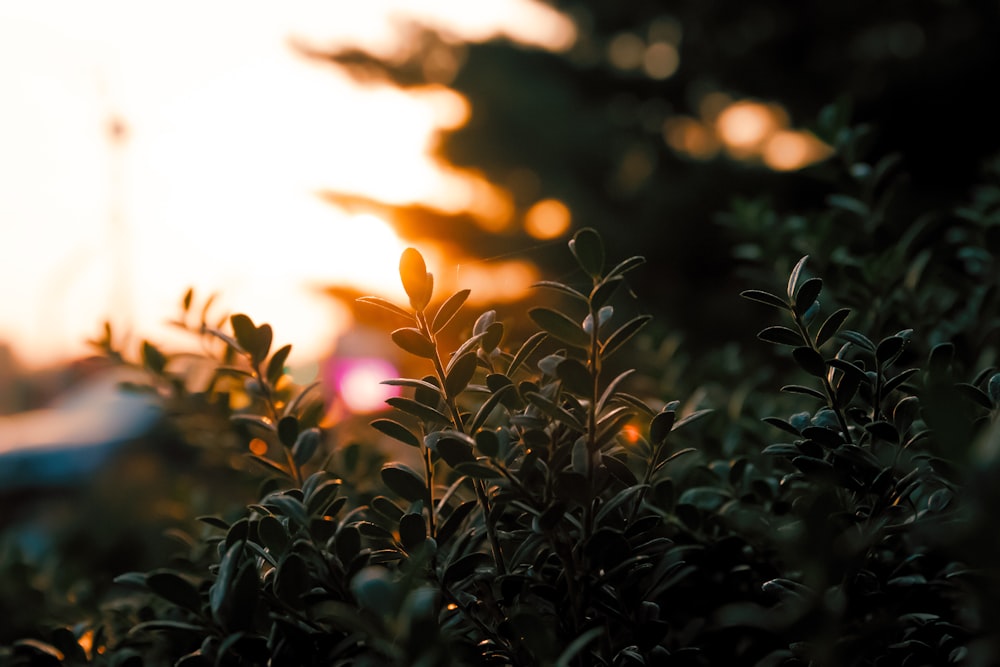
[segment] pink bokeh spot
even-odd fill
[[[401,394],[401,387],[379,384],[385,380],[397,377],[399,372],[388,360],[375,357],[342,357],[333,359],[327,364],[324,375],[328,386],[332,388],[333,399],[340,402],[350,413],[361,414],[376,412],[386,409],[385,400]]]

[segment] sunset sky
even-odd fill
[[[463,99],[442,87],[411,96],[385,87],[360,88],[337,70],[304,59],[289,46],[293,39],[318,47],[360,44],[386,54],[402,44],[402,11],[470,40],[503,33],[527,43],[562,49],[572,40],[573,26],[564,18],[528,0],[367,1],[362,3],[322,0],[270,3],[229,0],[157,2],[46,0],[24,3],[0,1],[0,337],[25,362],[37,367],[81,355],[106,318],[140,336],[162,336],[161,322],[174,315],[183,290],[192,285],[203,295],[218,291],[225,308],[274,323],[279,343],[293,342],[303,356],[326,352],[343,321],[318,287],[347,281],[367,290],[396,295],[396,263],[403,244],[379,219],[354,217],[318,200],[316,193],[325,189],[355,192],[394,203],[421,202],[451,210],[462,209],[471,194],[464,175],[442,169],[428,154],[434,130],[462,124],[470,111]],[[119,142],[112,141],[109,126],[118,118],[127,130]]]

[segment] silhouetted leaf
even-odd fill
[[[507,384],[494,391],[494,392],[479,408],[469,425],[469,430],[474,432],[481,428],[486,422],[493,410],[501,403],[506,403],[506,397],[511,396],[516,396],[516,392],[515,387],[511,384]]]
[[[745,290],[740,293],[741,297],[777,308],[783,310],[788,310],[790,307],[788,303],[781,298],[771,293],[760,290]]]
[[[802,394],[816,398],[825,402],[827,398],[824,394],[814,389],[799,385],[786,385],[781,387],[780,391],[791,393],[797,393]]]
[[[993,405],[990,396],[979,388],[969,383],[957,383],[954,385],[956,390],[968,399],[987,410],[993,410]]]
[[[167,360],[166,356],[153,344],[148,341],[143,341],[141,354],[142,356],[143,366],[155,374],[162,374],[166,364]]]
[[[796,347],[802,345],[803,341],[801,336],[793,330],[783,326],[772,326],[764,329],[757,334],[758,339],[763,341],[781,345],[786,345]]]
[[[379,297],[369,296],[357,298],[357,302],[379,307],[400,317],[410,322],[414,321],[413,315],[402,308],[387,300]]]
[[[822,289],[823,281],[819,278],[812,278],[802,283],[795,294],[794,309],[797,315],[803,316],[815,302]]]
[[[510,379],[514,374],[527,359],[538,347],[545,338],[547,334],[543,332],[537,332],[528,338],[521,346],[509,365],[506,374]]]
[[[803,346],[793,349],[792,355],[798,365],[809,374],[818,377],[825,377],[827,370],[827,366],[822,356],[812,348]]]
[[[370,425],[377,430],[400,442],[419,449],[422,443],[418,437],[402,424],[390,419],[378,419],[371,422]]]
[[[427,495],[427,488],[422,476],[403,464],[394,462],[383,465],[380,474],[383,481],[393,492],[402,497],[413,502],[425,499]]]
[[[593,390],[593,379],[590,372],[584,364],[575,359],[564,359],[556,366],[556,373],[566,389],[581,396],[588,397]]]
[[[872,353],[874,353],[876,349],[875,344],[868,338],[859,332],[851,330],[846,330],[838,332],[838,338],[859,346]]]
[[[456,396],[465,390],[469,383],[472,379],[477,366],[477,358],[475,353],[468,352],[461,357],[457,358],[448,370],[445,379],[444,386],[448,396]]]
[[[422,515],[414,513],[407,513],[400,519],[399,526],[400,541],[406,550],[411,551],[425,541],[427,536],[425,520]]]
[[[891,336],[884,339],[878,344],[875,352],[876,362],[880,365],[885,365],[891,361],[900,354],[906,342],[905,338],[898,336]]]
[[[605,340],[601,347],[601,353],[606,358],[612,354],[630,339],[650,321],[652,320],[652,316],[646,315],[642,315],[636,317],[622,325]]]
[[[600,308],[605,305],[612,295],[623,282],[622,277],[612,277],[604,279],[592,289],[589,298],[589,302],[593,308]]]
[[[569,345],[583,349],[589,348],[590,338],[580,325],[561,312],[546,308],[538,307],[529,310],[529,316],[540,328],[553,337]]]
[[[282,347],[274,353],[269,361],[266,372],[266,376],[269,383],[273,385],[277,383],[285,371],[285,364],[292,348],[290,344]]]
[[[541,287],[555,290],[571,297],[583,303],[587,303],[588,299],[586,295],[575,289],[563,283],[552,281],[544,280],[533,283],[532,287]]]
[[[437,452],[448,465],[455,468],[461,463],[476,462],[476,457],[472,450],[471,445],[455,437],[445,436],[437,440],[436,445]]]
[[[600,237],[596,231],[591,228],[583,228],[577,232],[569,243],[569,247],[581,268],[593,278],[598,278],[603,270],[604,260],[604,248]]]
[[[819,348],[835,335],[851,313],[851,310],[847,308],[841,308],[833,313],[824,321],[816,335],[815,342],[816,347]]]
[[[433,359],[436,354],[436,348],[433,342],[424,335],[419,329],[406,327],[398,329],[391,333],[391,338],[396,345],[405,351],[422,358]]]
[[[157,570],[148,574],[145,579],[146,585],[155,593],[162,598],[174,604],[199,614],[201,613],[201,597],[194,585],[186,579],[173,572],[165,570]]]
[[[438,309],[433,319],[431,326],[431,331],[436,334],[446,327],[449,322],[454,318],[468,298],[471,292],[469,289],[463,289],[451,295]]]
[[[412,399],[397,396],[388,398],[385,402],[391,406],[418,418],[422,421],[428,423],[450,423],[450,419],[439,411],[416,401]]]

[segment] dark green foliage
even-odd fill
[[[231,317],[232,334],[203,325],[206,335],[224,343],[215,374],[239,382],[248,400],[230,415],[233,428],[268,445],[252,455],[270,476],[256,500],[227,516],[201,517],[202,529],[173,560],[151,571],[119,576],[118,624],[97,618],[0,648],[0,658],[14,665],[614,665],[846,665],[989,664],[999,657],[992,633],[998,582],[991,559],[1000,554],[989,503],[995,492],[1000,375],[992,366],[968,374],[950,344],[926,345],[918,328],[872,328],[870,314],[833,306],[852,286],[810,274],[816,255],[791,265],[783,297],[755,286],[742,294],[774,319],[751,345],[774,344],[788,371],[769,376],[753,394],[712,411],[701,398],[661,396],[643,373],[615,368],[607,360],[616,350],[645,344],[646,316],[618,317],[626,291],[616,289],[641,258],[610,265],[598,234],[585,228],[575,235],[576,288],[547,280],[538,286],[564,296],[568,304],[527,311],[541,331],[511,345],[494,310],[478,317],[453,350],[443,347],[441,333],[460,324],[465,290],[434,308],[433,279],[416,249],[404,252],[399,271],[411,310],[371,297],[362,301],[397,315],[405,326],[388,335],[427,368],[424,377],[386,379],[408,393],[386,401],[394,413],[373,419],[368,437],[385,436],[420,463],[385,460],[358,444],[340,442],[327,452],[308,387],[279,382],[289,349],[271,353],[271,329],[244,316]],[[156,382],[171,382],[171,357],[146,344],[142,363]],[[90,631],[95,650],[86,655],[76,640]]]

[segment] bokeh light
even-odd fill
[[[542,240],[552,239],[561,236],[569,229],[571,222],[571,212],[564,203],[556,199],[544,199],[537,202],[529,208],[525,215],[524,226],[526,232],[534,238]]]
[[[333,392],[335,401],[339,401],[352,414],[367,414],[386,409],[385,400],[401,394],[400,387],[380,383],[385,380],[397,377],[398,373],[394,365],[385,359],[377,357],[339,357],[331,361],[327,373],[328,380]]]

